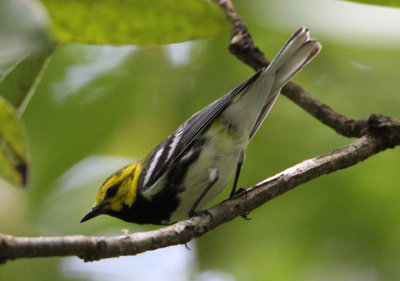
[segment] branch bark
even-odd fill
[[[387,117],[372,115],[368,120],[369,134],[358,139],[349,145],[318,157],[306,160],[260,183],[233,199],[225,201],[203,213],[199,215],[158,230],[113,237],[70,236],[60,237],[40,237],[36,238],[20,237],[14,237],[7,235],[0,235],[0,262],[21,258],[65,256],[75,255],[87,261],[129,255],[135,255],[147,251],[174,245],[188,243],[191,239],[201,236],[222,224],[232,220],[241,214],[249,212],[278,196],[300,185],[313,179],[332,172],[352,166],[381,151],[400,144],[400,122]]]
[[[287,97],[317,119],[326,125],[332,128],[338,133],[347,137],[361,137],[364,131],[367,127],[367,119],[357,120],[350,119],[343,115],[333,110],[328,106],[309,94],[308,92],[294,82],[291,81],[283,87],[281,93]],[[228,21],[232,24],[232,32],[231,41],[229,47],[230,52],[246,64],[257,70],[269,64],[269,62],[263,53],[255,44],[245,24],[239,16],[230,0],[214,0],[224,12]]]
[[[8,235],[0,234],[0,262],[21,258],[77,256],[87,261],[129,255],[135,255],[143,252],[173,245],[184,244],[197,237],[201,236],[222,224],[232,220],[241,214],[249,212],[278,196],[306,182],[332,172],[352,166],[383,150],[400,145],[400,122],[395,119],[379,115],[372,115],[368,118],[360,120],[352,120],[343,115],[336,112],[326,105],[316,99],[295,83],[291,82],[282,90],[284,94],[316,118],[342,135],[350,137],[360,137],[349,145],[320,156],[306,160],[258,184],[232,199],[225,201],[201,214],[167,227],[157,230],[113,237],[70,236],[58,237],[15,237]],[[255,45],[245,25],[229,0],[214,0],[224,11],[228,19],[233,25],[233,33],[229,49],[234,55],[247,64],[256,69],[268,64],[264,55]]]

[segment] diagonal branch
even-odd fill
[[[261,182],[244,193],[231,200],[227,200],[199,215],[158,230],[113,237],[68,236],[62,237],[40,237],[36,238],[20,237],[14,237],[7,235],[0,235],[0,261],[22,258],[65,256],[77,256],[87,261],[97,260],[114,257],[138,254],[147,251],[170,246],[187,243],[192,239],[203,235],[220,225],[232,220],[241,214],[249,212],[278,196],[306,182],[337,170],[349,167],[387,148],[400,144],[400,122],[388,118],[385,124],[380,123],[370,125],[378,130],[382,130],[393,137],[389,139],[373,136],[363,136],[349,145],[318,157],[306,160],[272,177]]]
[[[311,95],[305,89],[291,81],[282,88],[282,94],[290,99],[310,114],[326,125],[332,128],[338,133],[347,137],[359,137],[363,135],[367,125],[367,119],[357,120],[350,119],[343,115],[335,111]],[[264,66],[270,64],[264,55],[255,44],[245,24],[239,16],[230,0],[214,0],[221,8],[224,12],[226,17],[233,27],[229,49],[232,54],[245,63],[257,70]]]
[[[260,183],[234,198],[223,202],[211,209],[199,215],[158,230],[113,237],[72,236],[56,237],[16,237],[0,234],[0,262],[21,258],[45,257],[78,256],[86,261],[90,261],[120,256],[133,255],[159,248],[186,243],[192,239],[203,235],[222,224],[232,220],[241,214],[249,212],[278,196],[306,182],[332,172],[352,166],[383,150],[400,145],[400,122],[393,118],[377,115],[371,115],[368,119],[358,120],[352,120],[334,111],[326,105],[314,98],[298,85],[291,82],[283,89],[283,93],[323,123],[333,128],[342,135],[360,138],[348,145],[323,155],[302,162]],[[256,69],[268,63],[263,54],[254,44],[245,26],[229,0],[213,0],[222,8],[233,25],[233,34],[230,49],[233,54],[246,63]]]

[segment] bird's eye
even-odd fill
[[[119,186],[120,185],[114,185],[110,187],[109,187],[106,193],[106,196],[110,198],[110,197],[114,197],[116,194],[118,190]]]

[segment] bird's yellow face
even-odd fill
[[[107,179],[99,189],[93,208],[82,218],[81,222],[88,220],[102,214],[109,212],[120,212],[125,205],[131,207],[135,202],[137,191],[137,185],[140,174],[141,168],[140,162],[136,162],[125,167],[116,172]]]

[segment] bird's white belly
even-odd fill
[[[218,169],[218,180],[211,188],[200,202],[196,210],[202,209],[224,190],[234,176],[239,158],[241,153],[247,146],[247,141],[239,140],[226,133],[221,132],[221,125],[210,127],[210,129],[205,138],[209,139],[208,146],[199,156],[198,160],[194,162],[188,170],[185,182],[185,190],[179,194],[180,204],[174,213],[172,213],[170,220],[175,221],[182,219],[186,217],[190,209],[210,182],[210,171]],[[211,137],[218,134],[210,133],[213,130],[219,130],[218,137]],[[218,126],[220,128],[214,128]]]

